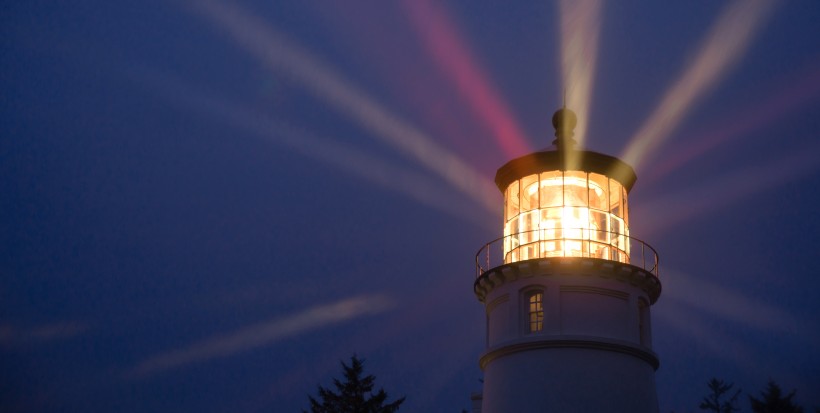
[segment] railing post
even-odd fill
[[[645,256],[645,245],[642,241],[641,243],[642,257],[642,266],[644,270],[646,269]]]
[[[487,245],[486,262],[486,268],[489,269],[490,267],[490,251],[492,243],[488,243]]]

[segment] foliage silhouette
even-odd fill
[[[741,392],[740,388],[727,400],[723,400],[724,396],[730,391],[734,385],[733,383],[725,383],[721,380],[713,378],[706,384],[711,391],[711,393],[704,397],[699,406],[701,410],[712,411],[718,413],[731,413],[739,411],[737,404],[737,400]]]
[[[353,355],[349,366],[341,361],[344,378],[344,382],[334,378],[333,382],[336,392],[318,385],[318,400],[309,395],[310,413],[391,413],[396,412],[404,401],[405,397],[386,404],[387,394],[383,389],[373,392],[375,378],[372,374],[362,377],[364,361]]]
[[[765,390],[761,392],[761,399],[757,399],[750,395],[749,398],[753,413],[803,413],[804,411],[802,407],[795,404],[792,401],[796,391],[794,390],[784,397],[781,388],[772,380],[770,380]]]

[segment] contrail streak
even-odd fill
[[[423,166],[438,175],[455,188],[490,210],[497,209],[497,190],[480,174],[456,156],[398,117],[390,113],[363,92],[355,88],[351,84],[307,52],[287,40],[266,23],[232,3],[210,0],[190,1],[191,6],[228,33],[233,40],[271,69],[283,72],[297,80],[318,98],[328,103],[357,121],[375,137],[409,155]]]
[[[694,61],[664,97],[655,110],[631,140],[622,157],[628,163],[636,169],[671,133],[678,125],[698,98],[702,97],[727,71],[743,55],[753,36],[773,7],[774,0],[738,0],[725,9],[718,21],[714,25],[702,45],[699,53]]]
[[[371,314],[378,314],[392,307],[393,301],[385,296],[377,295],[355,297],[325,305],[313,307],[299,313],[249,326],[237,331],[212,337],[192,344],[184,348],[159,354],[148,358],[139,363],[130,373],[130,377],[142,377],[163,371],[188,365],[231,356],[312,330]]]

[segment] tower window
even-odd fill
[[[527,295],[528,303],[528,332],[531,333],[538,332],[543,330],[543,321],[544,317],[543,306],[543,293],[539,292],[534,292]]]

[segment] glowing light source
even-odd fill
[[[563,171],[557,170],[528,175],[512,182],[505,191],[504,262],[509,263],[529,259],[553,257],[589,257],[629,262],[627,194],[622,184],[601,174],[581,171]]]

